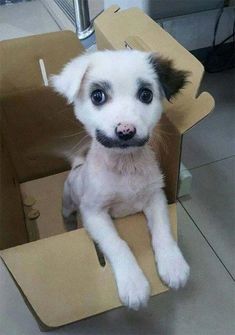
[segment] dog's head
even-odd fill
[[[108,148],[132,148],[142,146],[147,142],[150,137],[154,127],[160,118],[162,111],[161,101],[164,96],[169,100],[179,92],[186,82],[187,72],[174,69],[170,60],[164,59],[155,54],[143,52],[135,50],[124,50],[120,51],[103,51],[83,55],[73,60],[67,65],[60,74],[52,77],[52,84],[57,91],[66,97],[69,103],[74,103],[76,117],[82,122],[90,135],[104,146]]]

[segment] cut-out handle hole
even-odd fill
[[[106,261],[104,256],[102,252],[99,248],[98,244],[94,242],[94,244],[97,255],[100,265],[103,267],[106,265]]]

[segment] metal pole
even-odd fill
[[[81,40],[86,38],[90,36],[94,31],[94,27],[90,21],[89,10],[88,0],[73,0],[76,24],[76,31],[78,36]]]

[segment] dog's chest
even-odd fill
[[[156,171],[152,171],[152,174],[149,175],[145,174],[139,174],[121,175],[104,171],[99,177],[99,185],[97,185],[97,193],[95,197],[96,201],[100,202],[100,206],[107,208],[110,213],[112,217],[120,217],[136,213],[142,211],[148,201],[156,190],[162,187],[162,178],[161,174]]]
[[[139,152],[138,155],[133,156],[120,156],[115,159],[104,159],[101,154],[97,156],[97,151],[90,154],[83,170],[83,199],[93,207],[102,208],[106,208],[113,217],[120,217],[142,211],[146,204],[152,196],[155,191],[163,186],[162,175],[152,151],[147,148]]]
[[[122,217],[136,213],[142,211],[146,204],[146,203],[150,197],[150,192],[142,189],[135,193],[133,192],[129,192],[125,194],[121,193],[117,193],[109,203],[108,208],[111,216],[115,218]]]

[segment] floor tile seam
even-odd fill
[[[230,271],[224,263],[220,256],[218,254],[215,249],[207,238],[206,236],[195,221],[192,216],[189,212],[185,207],[182,202],[183,201],[178,200],[181,205],[186,213],[197,229],[212,251],[216,257],[222,265],[226,271],[229,275],[233,282],[234,281],[235,283],[235,279]]]
[[[190,171],[198,169],[212,164],[222,161],[233,158],[235,157],[235,153],[234,155],[227,156],[220,159],[215,160],[199,165],[194,167],[188,168],[186,168]]]

